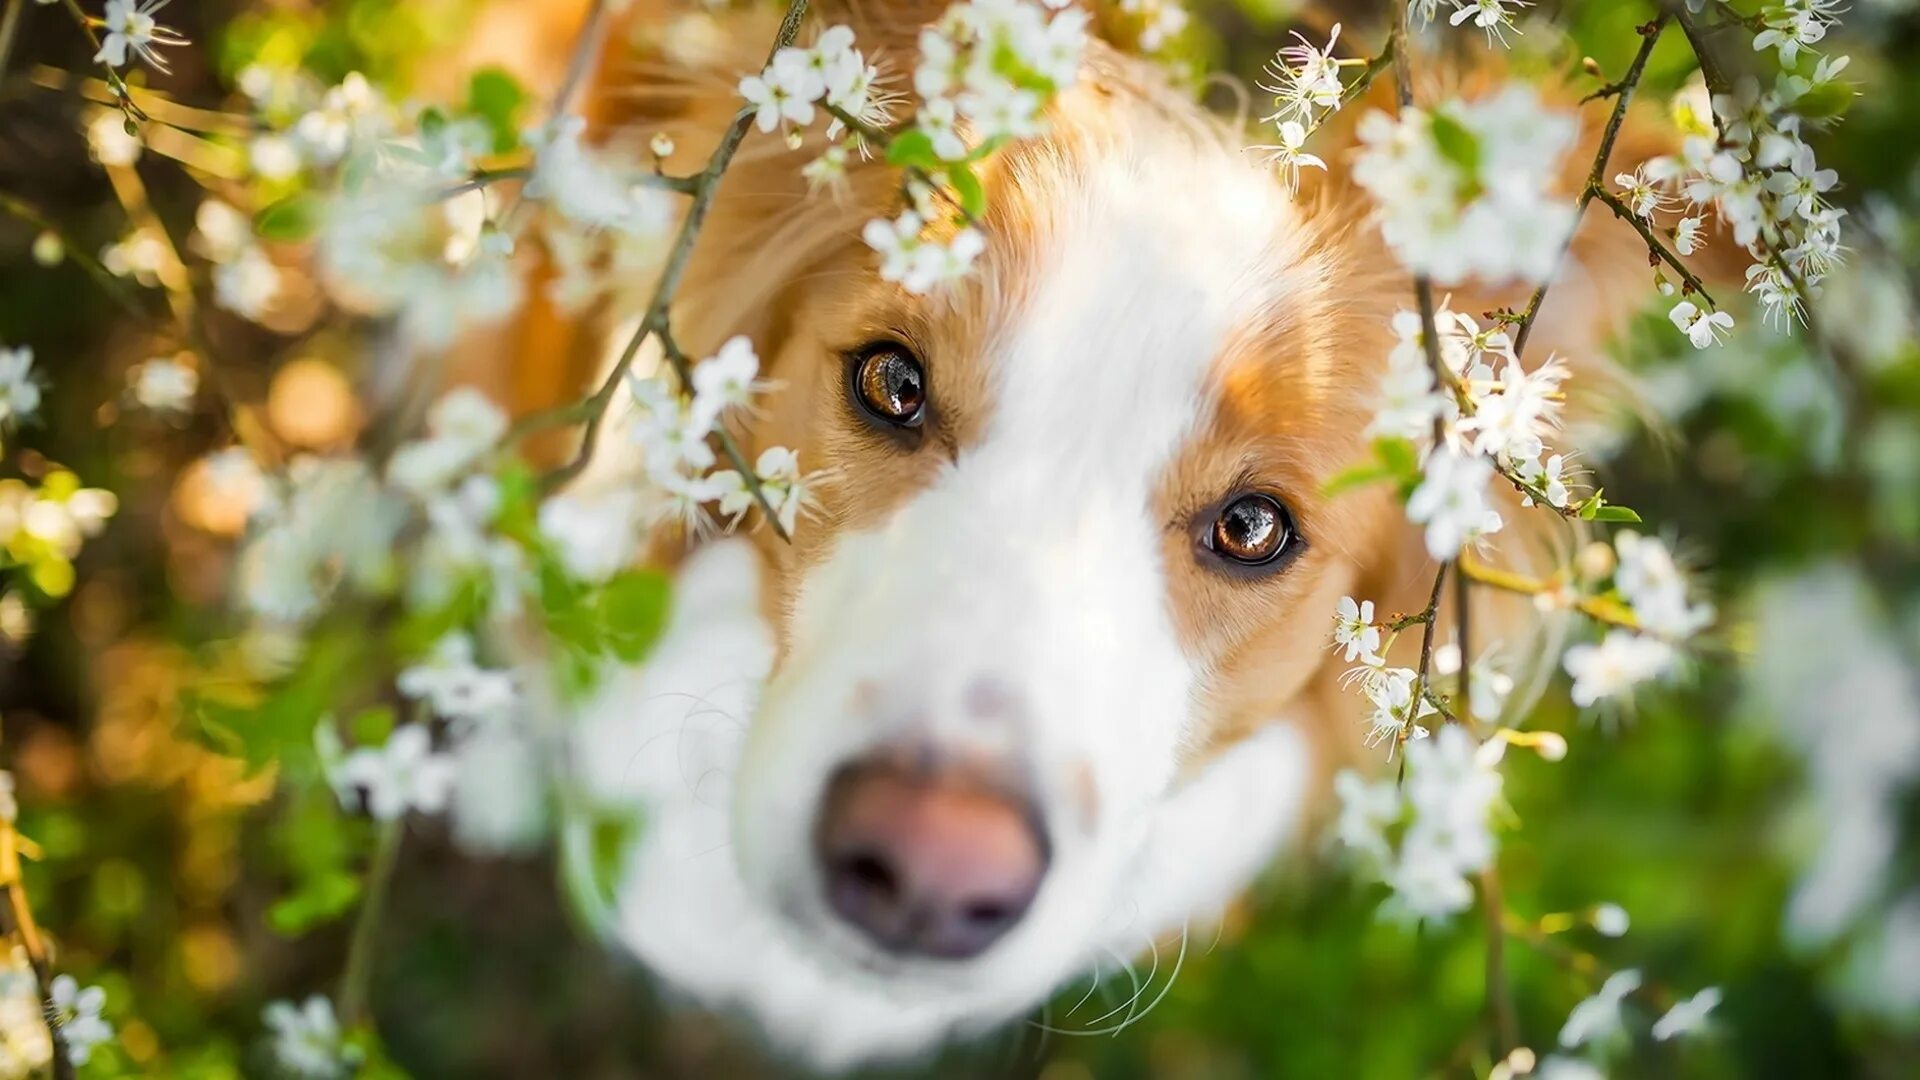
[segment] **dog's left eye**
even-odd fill
[[[925,417],[927,398],[925,370],[918,359],[904,346],[894,342],[877,342],[864,348],[854,355],[849,369],[850,387],[856,400],[867,415],[889,426],[905,429],[917,428]]]
[[[1251,493],[1237,496],[1222,506],[1204,536],[1203,542],[1208,550],[1223,558],[1244,566],[1264,566],[1272,563],[1295,544],[1295,531],[1290,514],[1278,499],[1263,493]]]

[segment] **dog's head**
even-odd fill
[[[734,849],[747,889],[828,967],[916,994],[996,992],[1029,1002],[1082,963],[1109,916],[1134,906],[1142,847],[1167,796],[1221,748],[1280,713],[1324,667],[1331,612],[1364,572],[1355,553],[1376,551],[1387,520],[1385,498],[1325,499],[1322,483],[1360,453],[1386,318],[1325,216],[1304,212],[1277,177],[1199,110],[1138,69],[1100,58],[1096,76],[1058,100],[1047,136],[1002,151],[988,165],[987,249],[965,281],[918,296],[881,280],[859,224],[894,211],[898,177],[878,164],[857,172],[846,200],[799,203],[767,193],[777,169],[750,164],[734,182],[701,280],[729,314],[696,313],[712,335],[748,332],[778,386],[740,433],[750,444],[795,446],[805,467],[829,474],[793,545],[762,537],[777,655],[735,785]]]

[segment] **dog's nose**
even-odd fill
[[[925,770],[878,758],[841,767],[830,783],[815,832],[815,846],[829,904],[836,913],[890,952],[957,959],[978,955],[1019,921],[1037,891],[1048,860],[1045,840],[1024,803],[959,770]]]

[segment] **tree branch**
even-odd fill
[[[1573,226],[1569,231],[1556,267],[1570,249],[1580,221],[1588,205],[1604,180],[1609,162],[1634,94],[1669,16],[1664,14],[1639,29],[1644,39],[1622,80],[1608,88],[1617,96],[1585,185],[1578,198]],[[1521,357],[1552,280],[1551,276],[1538,286],[1532,295],[1514,333],[1513,344],[1515,357]]]
[[[600,387],[585,401],[525,418],[508,432],[508,439],[518,438],[538,429],[585,420],[581,443],[573,459],[542,477],[542,488],[551,491],[581,473],[589,463],[611,402],[647,338],[657,336],[684,387],[692,384],[685,355],[672,342],[669,327],[670,308],[687,267],[696,240],[724,174],[752,124],[752,111],[742,108],[698,176],[693,179],[692,200],[665,261],[648,310]],[[751,467],[724,428],[716,430],[716,438],[775,532],[784,540],[790,539]],[[769,58],[794,41],[806,12],[809,0],[792,0],[768,54]]]

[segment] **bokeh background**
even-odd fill
[[[1718,984],[1726,998],[1705,1038],[1632,1047],[1621,1076],[1920,1076],[1920,302],[1920,13],[1891,0],[1855,0],[1831,49],[1849,54],[1859,95],[1844,121],[1815,140],[1822,163],[1840,170],[1854,253],[1818,309],[1846,369],[1841,378],[1753,317],[1724,349],[1688,350],[1656,312],[1616,349],[1640,400],[1577,437],[1609,491],[1678,541],[1727,614],[1728,644],[1683,686],[1644,694],[1635,713],[1599,728],[1551,697],[1532,725],[1576,734],[1567,761],[1514,760],[1507,773],[1518,826],[1503,837],[1508,906],[1533,918],[1617,902],[1633,922],[1618,940],[1576,926],[1508,956],[1523,1031],[1544,1046],[1591,984],[1576,957],[1585,952],[1682,991]],[[117,407],[150,333],[74,261],[36,262],[40,224],[0,212],[0,342],[32,344],[49,381],[43,421],[12,438],[0,476],[45,477],[56,462],[118,497],[118,512],[78,558],[70,588],[15,572],[0,611],[0,757],[18,778],[21,830],[45,849],[26,880],[66,969],[106,987],[120,1037],[87,1075],[261,1076],[264,1003],[328,989],[338,973],[371,826],[340,814],[309,763],[235,730],[299,725],[361,661],[350,629],[319,638],[293,692],[260,698],[242,675],[223,598],[240,521],[195,486],[188,466],[208,450],[213,418],[198,412],[165,421]],[[1147,1012],[1125,976],[1065,992],[1039,1021],[1080,1035],[1023,1026],[933,1064],[939,1074],[1074,1078],[1485,1075],[1481,924],[1415,931],[1376,918],[1374,887],[1349,880],[1313,841],[1268,874],[1224,922],[1139,963]],[[391,1067],[419,1077],[779,1076],[738,1028],[667,1008],[638,970],[582,933],[548,853],[475,856],[427,819],[414,822],[381,934],[373,1001]],[[553,85],[565,46],[542,37],[534,0],[174,2],[164,17],[195,43],[169,53],[173,73],[140,78],[178,101],[219,108],[249,63],[299,64],[328,85],[359,70],[398,99],[439,100]],[[99,252],[126,234],[125,199],[89,155],[88,51],[58,10],[30,4],[0,94],[0,194],[60,225],[76,249]],[[226,321],[210,326],[248,418],[298,447],[344,446],[387,406],[379,364],[351,341]],[[1336,18],[1360,41],[1378,41],[1382,5],[1205,0],[1178,50],[1182,61],[1249,81],[1292,28],[1319,35]],[[1620,72],[1652,7],[1636,0],[1576,0],[1532,9],[1513,66],[1575,87],[1580,56]],[[203,191],[178,163],[151,151],[135,167],[152,213],[183,235]],[[1642,93],[1659,103],[1683,89],[1687,56],[1674,40],[1656,54]],[[462,372],[505,387],[511,372]]]

